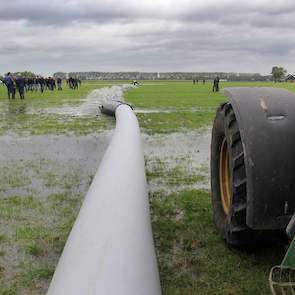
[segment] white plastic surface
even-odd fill
[[[149,206],[147,193],[143,152],[141,144],[140,132],[136,116],[129,106],[122,105],[117,108],[116,113],[117,122],[113,137],[95,176],[67,242],[60,259],[47,294],[54,295],[160,295],[161,291],[151,227]]]

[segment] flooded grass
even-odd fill
[[[146,166],[146,171],[148,182],[149,191],[152,192],[159,190],[170,192],[177,191],[181,189],[193,188],[198,189],[209,189],[209,169],[208,171],[210,138],[211,130],[209,129],[199,130],[166,134],[148,135],[143,135]]]
[[[8,135],[0,137],[1,152],[0,157],[1,168],[0,175],[0,264],[1,269],[0,282],[0,294],[45,294],[59,257],[82,202],[87,192],[97,168],[108,145],[111,135],[108,131],[84,136],[73,135],[21,136],[23,137]]]
[[[66,89],[62,92],[28,93],[25,101],[7,101],[4,87],[0,87],[0,272],[0,294],[45,294],[64,245],[82,202],[110,139],[115,120],[96,114],[99,100],[111,93],[118,98],[123,92],[110,92],[103,87],[111,86],[119,82],[92,81],[84,83],[79,91]],[[163,291],[163,295],[222,294],[269,294],[267,278],[270,267],[280,262],[285,249],[271,248],[260,250],[246,251],[228,248],[215,231],[212,220],[209,187],[209,164],[210,128],[215,109],[225,98],[221,93],[211,93],[211,84],[194,86],[191,82],[149,81],[125,93],[125,99],[134,105],[142,130],[154,235]],[[279,84],[295,91],[295,85]],[[259,85],[243,83],[244,86]],[[265,83],[259,86],[273,86]]]
[[[65,243],[66,239],[76,215],[81,201],[81,196],[77,195],[75,196],[66,194],[52,195],[45,199],[42,199],[38,196],[25,196],[1,195],[0,210],[0,215],[1,221],[0,228],[3,237],[0,242],[1,254],[0,261],[1,265],[0,288],[0,294],[44,294],[54,271],[56,263]]]
[[[101,115],[98,108],[99,104],[104,97],[97,95],[97,88],[102,88],[107,86],[94,83],[89,83],[83,86],[78,90],[72,90],[67,88],[65,84],[62,91],[46,91],[42,94],[39,92],[30,92],[26,93],[26,99],[22,101],[18,99],[10,100],[6,99],[6,88],[0,85],[0,135],[10,133],[14,133],[18,135],[31,134],[90,134],[101,130],[112,129],[115,123]],[[106,92],[102,90],[102,95]]]

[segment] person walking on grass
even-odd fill
[[[15,86],[14,81],[12,77],[10,72],[8,72],[2,81],[6,85],[8,93],[8,99],[15,99]]]
[[[18,75],[15,82],[16,83],[16,87],[19,93],[20,97],[20,99],[25,99],[24,93],[25,91],[25,79],[20,75]]]

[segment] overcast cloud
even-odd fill
[[[293,27],[295,16],[295,0],[256,1],[216,0],[96,0],[54,0],[49,1],[35,0],[0,0],[0,73],[8,71],[32,70],[39,73],[46,74],[58,71],[212,71],[239,72],[259,72],[265,74],[270,72],[273,65],[285,66],[289,72],[295,73],[295,35]]]

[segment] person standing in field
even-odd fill
[[[40,76],[39,80],[41,93],[45,92],[44,91],[45,83],[45,81],[44,77]]]
[[[61,78],[57,78],[57,82],[58,90],[61,91],[62,89],[62,79]]]
[[[15,86],[14,81],[9,71],[4,78],[3,81],[4,84],[6,85],[8,93],[8,99],[14,99],[15,97]]]
[[[73,85],[73,89],[78,90],[79,86],[78,83],[78,79],[77,78],[73,78],[73,82],[72,80]]]
[[[18,75],[16,79],[16,87],[19,93],[20,97],[20,99],[25,99],[24,95],[25,89],[25,79],[20,75]]]
[[[49,82],[49,90],[52,91],[56,88],[56,86],[55,79],[54,79],[51,77],[48,78]]]
[[[69,77],[68,81],[68,85],[70,89],[73,89],[73,78],[71,77]]]
[[[213,82],[213,92],[218,92],[219,90],[219,77],[216,77]]]

